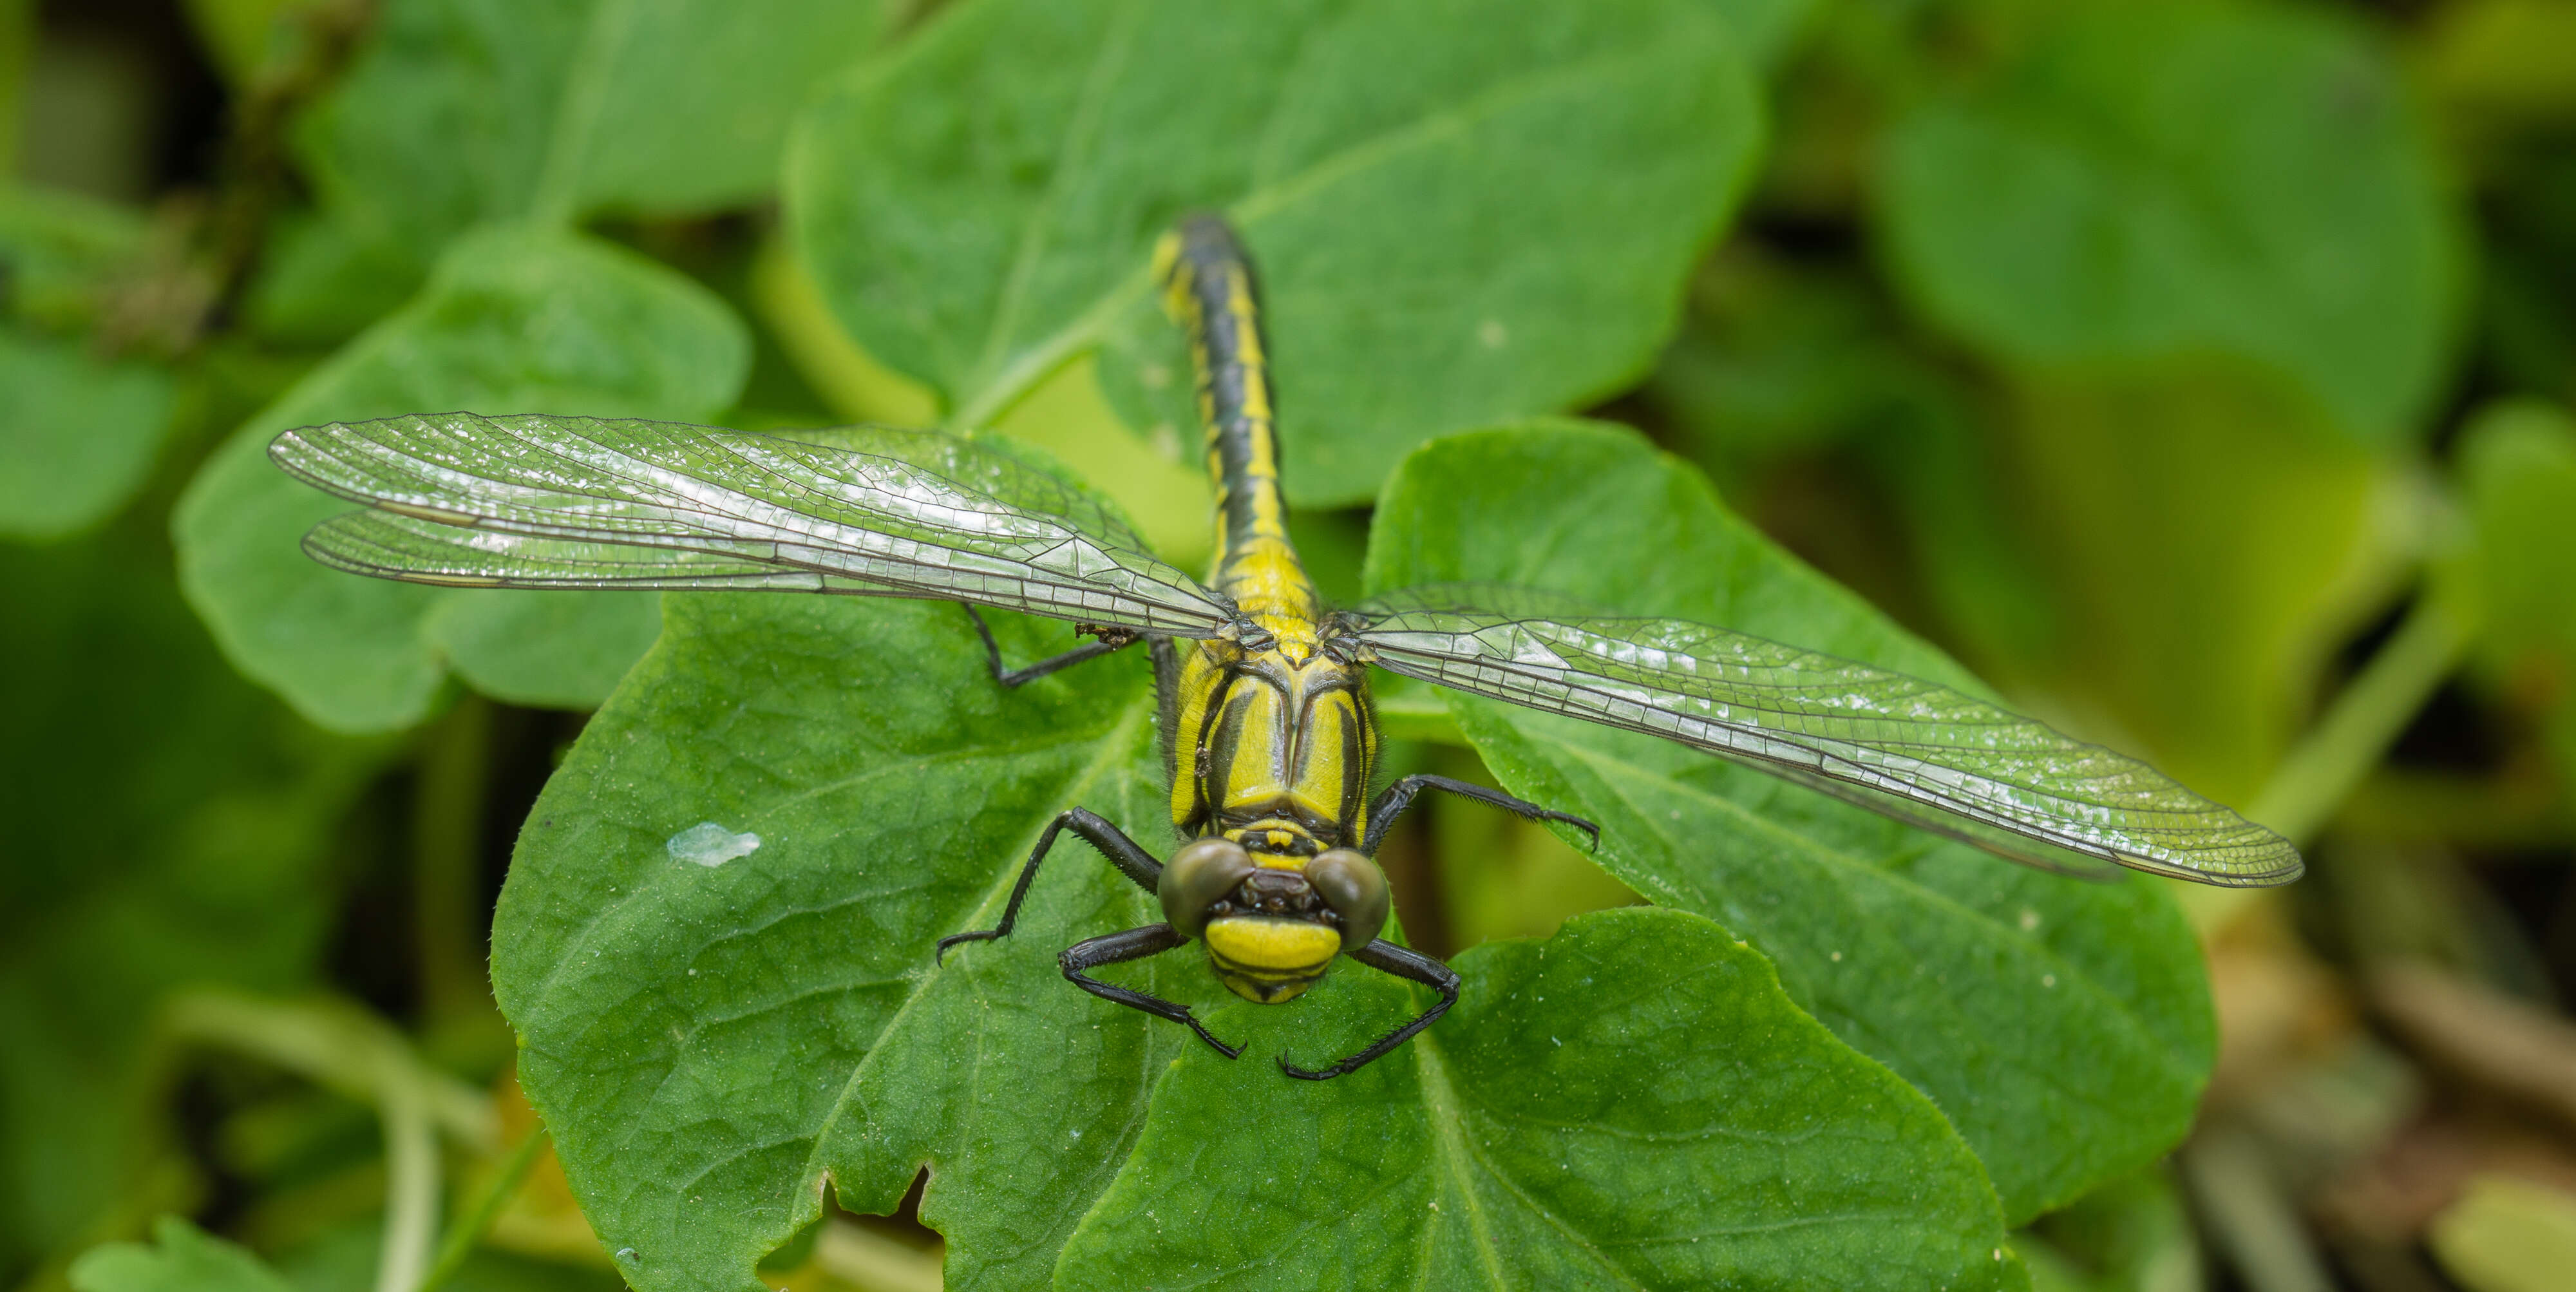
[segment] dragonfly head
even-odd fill
[[[1385,876],[1370,859],[1351,849],[1332,849],[1310,858],[1267,857],[1257,860],[1239,842],[1219,836],[1196,840],[1178,851],[1164,869],[1157,892],[1172,928],[1205,941],[1213,971],[1232,991],[1256,1002],[1272,1003],[1294,998],[1322,977],[1335,954],[1360,949],[1376,937],[1388,917],[1390,902]]]

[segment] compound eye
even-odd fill
[[[1247,851],[1240,844],[1222,837],[1209,837],[1193,841],[1177,851],[1163,869],[1156,890],[1168,923],[1177,931],[1194,938],[1202,935],[1209,920],[1209,908],[1234,890],[1256,868]]]
[[[1341,920],[1342,950],[1346,953],[1357,950],[1376,938],[1384,927],[1390,911],[1388,883],[1379,867],[1369,858],[1352,849],[1330,849],[1310,860],[1303,870],[1308,883]]]

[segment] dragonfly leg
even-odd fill
[[[1125,876],[1151,894],[1156,891],[1162,865],[1115,825],[1084,808],[1073,808],[1060,813],[1045,829],[1024,866],[997,925],[993,929],[971,931],[945,937],[938,941],[935,959],[944,960],[945,950],[961,942],[997,939],[1008,935],[1038,872],[1060,833],[1068,829],[1093,846]]]
[[[1090,978],[1085,971],[1102,966],[1145,958],[1186,944],[1190,939],[1163,922],[1085,940],[1061,952],[1058,958],[1065,978],[1095,996],[1188,1026],[1201,1039],[1229,1059],[1239,1057],[1241,1046],[1228,1046],[1207,1030],[1186,1006],[1147,994]]]
[[[995,681],[1005,688],[1015,688],[1071,666],[1120,650],[1135,640],[1134,636],[1093,641],[1021,669],[1011,670],[1004,667],[998,645],[984,619],[974,606],[960,602],[974,626],[986,651],[989,670]]]
[[[1361,851],[1373,857],[1395,820],[1423,789],[1436,789],[1507,810],[1528,819],[1560,821],[1587,832],[1597,849],[1600,834],[1596,824],[1573,815],[1543,808],[1503,792],[1447,777],[1426,774],[1407,776],[1390,785],[1371,806]]]
[[[1278,1064],[1292,1078],[1321,1081],[1348,1074],[1385,1055],[1439,1019],[1457,1000],[1461,979],[1441,961],[1379,938],[1349,956],[1354,960],[1387,973],[1432,987],[1440,994],[1440,1000],[1422,1014],[1384,1036],[1357,1053],[1318,1071],[1299,1068],[1282,1053]]]

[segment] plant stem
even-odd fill
[[[441,1164],[425,1091],[408,1065],[387,1065],[379,1081],[379,1109],[386,1140],[387,1172],[386,1210],[375,1292],[412,1292],[422,1281],[437,1230]]]
[[[451,1226],[434,1263],[413,1292],[433,1292],[453,1276],[524,1181],[546,1141],[544,1130],[535,1128],[519,1142],[472,1208]]]
[[[492,722],[491,702],[469,694],[427,734],[418,765],[412,827],[414,928],[425,1030],[432,1038],[489,1016],[491,1009],[483,966],[485,937],[482,925],[480,847],[487,795],[487,760]]]
[[[281,1003],[217,988],[183,993],[172,1001],[166,1016],[167,1034],[176,1041],[216,1045],[267,1061],[329,1088],[374,1103],[384,1128],[387,1165],[386,1219],[375,1292],[417,1292],[429,1267],[430,1250],[437,1233],[441,1164],[437,1133],[442,1128],[473,1145],[490,1145],[495,1139],[492,1108],[480,1091],[422,1062],[405,1037],[369,1013],[334,1002]]]
[[[2341,692],[2325,714],[2287,756],[2248,814],[2296,843],[2306,843],[2362,781],[2462,657],[2474,626],[2457,600],[2436,590],[2421,596],[2393,636]]]
[[[488,1149],[496,1144],[496,1120],[487,1093],[421,1062],[405,1038],[381,1020],[359,1008],[333,1000],[282,1002],[228,989],[203,988],[180,993],[170,1002],[163,1023],[172,1040],[216,1046],[276,1065],[345,1096],[381,1106],[391,1072],[400,1071],[431,1123],[467,1145]]]

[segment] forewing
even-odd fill
[[[321,563],[354,573],[443,586],[466,587],[657,590],[734,589],[843,592],[859,595],[898,595],[815,571],[687,550],[542,538],[478,528],[463,528],[390,512],[366,510],[335,517],[307,533],[303,549]]]
[[[445,413],[300,428],[279,436],[270,454],[284,469],[330,492],[383,510],[403,523],[329,522],[308,537],[307,548],[332,565],[385,577],[454,585],[481,571],[506,587],[771,587],[957,600],[1084,622],[1187,637],[1212,636],[1233,618],[1229,605],[1151,554],[1134,532],[1091,498],[997,446],[927,431],[846,428],[787,437],[633,420]],[[537,542],[441,543],[434,527]]]
[[[1928,681],[1681,619],[1568,616],[1531,597],[1495,610],[1471,608],[1454,589],[1377,599],[1349,617],[1350,637],[1389,671],[1507,702],[1664,737],[1790,779],[1917,826],[1950,835],[2015,861],[2061,871],[2102,875],[2108,863],[2214,884],[2263,887],[2295,880],[2303,865],[2289,842],[2132,759]]]

